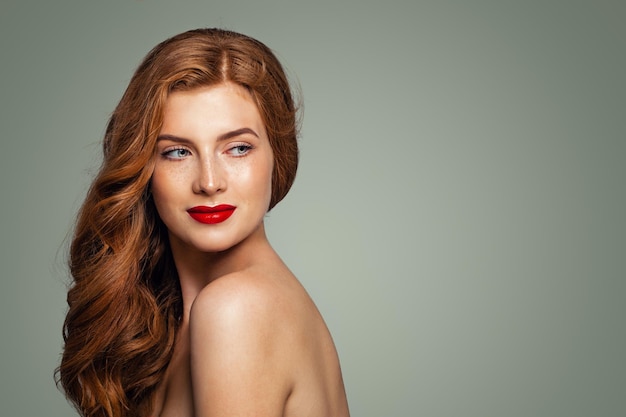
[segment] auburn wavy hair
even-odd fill
[[[72,281],[67,297],[69,308],[63,327],[64,351],[56,376],[67,397],[84,417],[148,417],[155,393],[170,360],[182,311],[182,298],[177,274],[169,247],[167,230],[159,218],[150,195],[149,187],[154,165],[156,142],[162,123],[164,102],[171,92],[231,82],[241,85],[249,91],[264,121],[274,157],[270,210],[286,195],[294,180],[298,162],[297,131],[297,111],[284,70],[272,51],[262,43],[245,35],[221,29],[197,29],[177,35],[157,45],[145,58],[137,69],[108,123],[104,139],[102,165],[89,190],[78,217],[70,249],[69,264]]]

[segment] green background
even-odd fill
[[[152,46],[173,34],[195,27],[220,26],[258,37],[275,50],[304,94],[304,115],[299,176],[291,193],[267,218],[271,241],[317,302],[333,333],[341,359],[353,417],[410,416],[626,416],[626,3],[622,1],[210,1],[3,1],[0,6],[1,247],[0,340],[0,415],[10,417],[75,416],[52,380],[62,346],[60,333],[65,310],[66,248],[75,214],[97,165],[105,124],[137,64]]]

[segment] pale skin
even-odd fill
[[[349,413],[338,357],[328,329],[309,295],[272,248],[266,236],[263,220],[270,202],[273,153],[260,115],[248,92],[238,85],[226,84],[170,94],[165,105],[164,120],[157,145],[157,156],[151,189],[158,212],[168,229],[173,256],[179,276],[183,299],[183,315],[173,356],[154,402],[152,417],[296,417],[347,417]],[[231,217],[219,224],[203,224],[193,219],[186,210],[197,205],[213,206],[227,204],[237,207]]]

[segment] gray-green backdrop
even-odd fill
[[[53,383],[53,371],[59,360],[65,301],[67,235],[97,164],[104,126],[140,58],[155,44],[173,34],[195,27],[221,26],[257,37],[273,47],[303,91],[305,111],[301,142],[302,161],[294,190],[267,218],[271,240],[317,302],[336,340],[354,417],[411,416],[626,416],[626,75],[626,3],[622,1],[254,1],[3,1],[0,6],[1,262],[0,415],[8,417],[58,417],[75,415]]]

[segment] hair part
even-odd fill
[[[165,228],[157,213],[149,193],[149,186],[154,166],[156,140],[162,126],[164,105],[169,93],[230,82],[243,86],[251,94],[265,125],[274,157],[270,209],[285,197],[295,178],[298,161],[298,134],[297,111],[285,72],[272,51],[262,43],[245,35],[221,29],[197,29],[177,35],[157,45],[141,62],[108,123],[103,144],[103,163],[89,190],[79,214],[70,250],[69,268],[73,279],[67,298],[69,308],[62,331],[65,343],[61,364],[57,371],[58,382],[81,415],[87,417],[123,417],[149,414],[157,387],[170,361],[182,308],[182,298]]]

